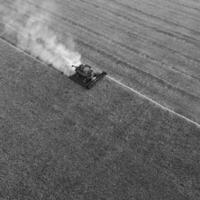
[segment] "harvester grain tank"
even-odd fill
[[[78,66],[71,66],[75,68],[75,72],[74,74],[70,76],[70,79],[79,84],[85,88],[88,89],[92,88],[95,84],[105,76],[107,75],[107,73],[103,71],[104,72],[97,72],[92,69],[92,67],[86,64],[82,64]]]

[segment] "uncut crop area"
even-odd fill
[[[200,200],[200,38],[200,0],[43,0],[0,0],[0,200],[136,200]],[[98,71],[104,71],[109,73],[89,91],[69,79],[70,74],[74,72],[70,65],[77,65],[81,63],[89,64]]]
[[[111,75],[125,84],[137,90],[161,104],[190,119],[196,122],[200,122],[200,50],[200,25],[200,6],[198,1],[193,1],[179,0],[175,1],[167,0],[152,0],[148,1],[130,0],[121,1],[115,0],[98,0],[94,1],[84,0],[55,0],[57,9],[50,7],[43,7],[44,12],[51,16],[51,27],[58,35],[62,35],[64,41],[68,34],[73,35],[77,47],[82,55],[83,59],[88,60],[98,68],[105,70]],[[1,1],[3,7],[9,9],[15,9],[12,4],[11,0]],[[27,3],[36,8],[41,6],[34,1],[28,0]]]

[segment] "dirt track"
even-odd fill
[[[183,120],[164,111],[154,105],[108,80],[101,82],[94,90],[85,91],[55,70],[42,65],[28,57],[18,52],[5,43],[1,41],[0,46],[1,75],[0,106],[1,131],[0,140],[0,199],[83,199],[87,200],[102,199],[138,199],[195,200],[200,199],[199,182],[199,156],[200,150],[199,129]],[[70,32],[74,35],[79,49],[85,60],[106,71],[124,83],[146,94],[159,102],[196,121],[200,122],[199,51],[199,4],[192,0],[188,5],[187,1],[161,1],[157,0],[145,1],[108,1],[98,0],[94,2],[76,0],[72,1],[58,1],[60,13],[53,13],[55,21],[51,27],[62,34]],[[9,1],[4,1],[5,5],[9,7]],[[13,38],[4,37],[14,43]]]

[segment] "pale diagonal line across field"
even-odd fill
[[[111,76],[107,76],[109,79],[123,87],[129,90],[143,98],[146,99],[152,103],[162,108],[162,109],[167,111],[187,121],[191,123],[196,125],[196,126],[200,128],[200,124],[180,114],[174,111],[173,110],[162,105],[156,101],[143,94],[136,90],[126,85],[112,77]]]
[[[155,105],[166,111],[173,114],[178,117],[183,119],[190,123],[194,124],[195,125],[199,128],[200,128],[200,124],[178,113],[169,108],[166,107],[162,105],[156,101],[152,99],[138,91],[134,89],[119,81],[113,77],[111,76],[107,76],[108,79],[114,82],[120,86],[136,94],[142,98],[147,100],[154,104]],[[14,45],[1,37],[4,33],[0,35],[0,40],[7,44],[19,52],[20,52],[29,57],[35,60],[43,65],[47,66],[48,65],[44,62],[40,60],[28,53]]]

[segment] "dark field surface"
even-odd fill
[[[134,94],[106,80],[90,91],[86,91],[55,70],[39,63],[13,49],[3,42],[0,42],[0,59],[1,63],[0,80],[0,134],[0,199],[83,199],[87,200],[100,199],[146,199],[150,200],[161,199],[172,199],[176,200],[189,199],[200,199],[199,183],[200,177],[199,169],[200,137],[200,130],[188,123],[158,108]]]
[[[41,199],[64,200],[190,200],[200,200],[200,129],[143,99],[136,94],[126,90],[108,79],[103,81],[90,91],[86,91],[52,68],[41,64],[35,60],[17,51],[6,43],[0,40],[0,157],[0,200],[37,200]],[[138,90],[168,107],[200,123],[199,80],[200,71],[199,64],[199,3],[195,1],[178,0],[174,1],[154,0],[96,1],[78,0],[70,1],[57,0],[60,12],[52,13],[56,22],[52,26],[58,34],[69,33],[73,34],[84,60],[109,73],[124,83]],[[9,0],[4,1],[0,0],[3,6],[13,10]],[[15,44],[15,39],[9,35],[4,34],[4,38]],[[0,24],[0,33],[4,30]]]
[[[83,56],[95,64],[98,68],[106,70],[110,74],[124,83],[148,96],[171,109],[199,123],[200,119],[200,52],[200,2],[193,0],[178,0],[174,1],[168,0],[126,0],[122,2],[119,0],[98,0],[94,1],[84,0],[56,0],[57,9],[48,7],[44,9],[44,13],[50,13],[53,20],[52,27],[58,35],[62,35],[64,41],[69,32],[76,39],[77,47]],[[1,0],[4,7],[10,10],[14,9],[11,4],[12,0]],[[33,7],[34,1],[28,0]]]

